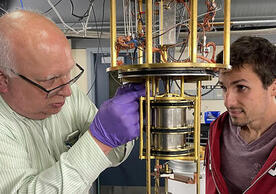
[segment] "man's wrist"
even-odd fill
[[[91,131],[89,131],[91,136],[98,145],[100,148],[104,153],[106,156],[112,149],[113,148],[103,143],[96,138],[92,135]]]

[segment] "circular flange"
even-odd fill
[[[121,78],[133,78],[137,77],[156,76],[184,76],[195,77],[202,76],[200,77],[211,76],[215,76],[215,75],[214,71],[206,69],[183,69],[167,68],[165,69],[145,69],[129,71],[118,71],[118,77]]]
[[[172,107],[192,107],[194,106],[194,102],[192,101],[152,101],[151,103],[151,107],[155,108],[156,107],[169,107],[167,106]]]
[[[123,71],[132,71],[144,69],[163,69],[180,68],[184,69],[188,68],[203,69],[215,70],[216,69],[228,69],[230,68],[228,65],[216,63],[200,63],[184,62],[186,63],[180,62],[173,62],[171,63],[155,63],[149,64],[145,63],[143,64],[125,65],[116,66],[107,68],[107,72],[112,71],[122,70]]]
[[[138,78],[142,78],[150,76],[174,76],[172,77],[179,76],[183,76],[191,78],[194,77],[198,78],[198,77],[202,78],[206,77],[215,76],[215,72],[219,70],[220,69],[229,69],[229,67],[223,64],[209,63],[189,63],[191,62],[185,63],[175,62],[173,63],[164,63],[144,64],[126,65],[118,66],[107,68],[107,72],[112,71],[118,71],[118,78],[131,79]]]
[[[164,134],[176,134],[174,133],[180,134],[184,134],[182,133],[186,134],[194,132],[194,127],[190,126],[191,127],[180,127],[175,129],[163,128],[151,128],[151,132],[153,133]]]
[[[154,156],[164,156],[162,157],[166,156],[168,157],[175,156],[179,156],[183,155],[181,156],[189,155],[193,153],[194,153],[194,148],[188,148],[186,149],[185,149],[177,151],[161,151],[151,150],[151,154]]]

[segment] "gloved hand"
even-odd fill
[[[145,89],[144,85],[140,84],[126,84],[121,87],[117,90],[116,95],[112,98],[106,101],[102,104],[93,121],[90,127],[90,131],[93,136],[97,139],[104,144],[109,146],[113,148],[124,144],[128,142],[139,136],[139,96],[145,96]]]

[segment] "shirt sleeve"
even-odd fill
[[[94,118],[97,111],[96,107],[86,95],[77,88],[72,88],[75,90],[74,93],[74,98],[77,100],[74,100],[73,105],[75,111],[77,106],[78,108],[77,112],[76,110],[75,112],[75,116],[79,118],[74,120],[78,121],[77,122],[79,126],[77,127],[82,129],[82,133],[88,130],[90,125],[92,122]],[[134,145],[134,141],[130,141],[125,145],[120,146],[111,150],[111,151],[107,156],[111,163],[113,167],[117,166],[127,159]]]
[[[85,95],[74,89],[77,96],[74,96],[75,100],[70,102],[74,111],[68,111],[68,114],[75,114],[73,118],[74,123],[78,128],[82,130],[82,135],[76,143],[68,150],[64,150],[60,155],[58,160],[46,166],[43,161],[35,161],[39,167],[41,164],[41,170],[33,166],[34,160],[27,149],[28,142],[27,138],[22,137],[21,129],[16,125],[14,120],[2,120],[0,124],[0,193],[82,193],[89,188],[102,171],[111,166],[116,166],[126,159],[130,152],[133,146],[133,141],[127,144],[114,149],[106,156],[93,139],[87,130],[97,111],[95,107]],[[32,152],[34,153],[41,148],[34,146]]]
[[[0,193],[79,193],[91,184],[103,170],[111,165],[111,163],[93,140],[87,131],[69,151],[61,154],[60,159],[53,165],[40,172],[31,166],[28,154],[21,143],[17,142],[11,135],[0,133],[0,140],[1,144],[0,149],[0,177],[1,181],[0,188]]]

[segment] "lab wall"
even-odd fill
[[[77,63],[84,69],[84,73],[83,74],[80,78],[76,83],[81,90],[85,93],[87,93],[88,89],[88,79],[87,62],[87,54],[86,49],[72,49],[72,55],[76,63]]]

